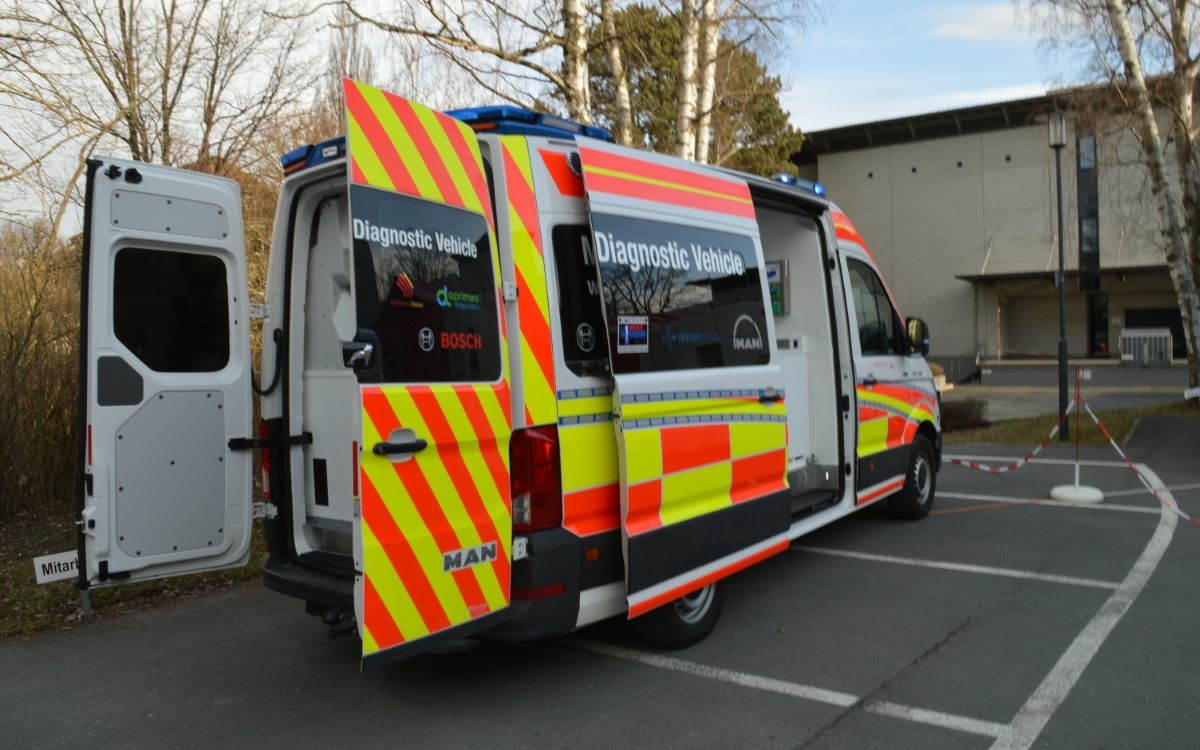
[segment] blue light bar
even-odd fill
[[[314,145],[310,144],[293,149],[280,157],[280,162],[285,174],[290,174],[294,172],[339,158],[344,157],[346,153],[345,136],[339,136]]]
[[[818,182],[798,177],[789,173],[781,172],[771,176],[773,181],[809,192],[821,197],[827,197],[827,192],[823,185]]]
[[[491,132],[503,135],[515,134],[554,137],[572,137],[581,135],[613,142],[612,134],[605,129],[550,115],[508,105],[494,105],[484,107],[460,109],[448,111],[448,115],[466,123],[478,132]]]

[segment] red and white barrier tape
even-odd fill
[[[1200,521],[1179,509],[1176,505],[1165,502],[1158,492],[1149,482],[1133,462],[1127,457],[1113,437],[1087,403],[1081,396],[1077,396],[1078,401],[1082,404],[1090,417],[1110,443],[1113,448],[1131,471],[1158,502],[1193,526],[1200,527]]]
[[[1015,470],[1028,463],[1056,438],[1063,424],[1075,407],[1074,401],[1072,401],[1058,422],[1051,430],[1046,438],[1030,453],[1016,462],[1004,465],[996,465],[986,464],[955,458],[946,458],[945,462],[984,472],[1000,474]]]
[[[1056,437],[1065,421],[1076,408],[1076,403],[1081,404],[1095,424],[1127,466],[1157,501],[1193,526],[1200,527],[1200,521],[1187,514],[1174,505],[1166,503],[1137,467],[1127,456],[1078,391],[1077,382],[1077,392],[1060,418],[1048,435],[1032,452],[1016,462],[1004,465],[991,465],[954,458],[945,458],[946,463],[959,465],[983,472],[999,474],[1015,470],[1030,462]],[[1078,422],[1076,428],[1077,453],[1076,460],[1078,462]]]

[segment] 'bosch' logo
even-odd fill
[[[744,314],[738,317],[733,328],[732,345],[734,350],[740,351],[747,350],[763,350],[762,334],[756,322],[748,315]]]
[[[435,333],[428,327],[424,327],[419,331],[418,338],[418,344],[422,350],[428,352],[432,350],[436,343]]]
[[[582,323],[577,327],[575,336],[577,346],[582,352],[589,353],[593,351],[596,343],[596,337],[594,329],[589,323]]]

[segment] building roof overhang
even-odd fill
[[[956,279],[966,281],[974,285],[989,286],[1006,283],[1040,281],[1053,282],[1058,273],[1056,269],[1042,271],[1025,271],[956,275]],[[1092,271],[1082,271],[1078,269],[1065,269],[1064,276],[1069,280],[1091,275],[1103,278],[1124,278],[1130,276],[1141,276],[1167,274],[1169,270],[1166,264],[1123,266],[1102,268]]]

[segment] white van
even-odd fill
[[[335,632],[357,632],[367,668],[469,637],[536,639],[624,613],[643,636],[669,647],[684,647],[710,633],[722,607],[720,580],[786,548],[792,539],[881,499],[902,517],[922,518],[932,505],[941,444],[938,401],[928,365],[925,323],[901,318],[860,235],[816,184],[766,179],[618,146],[602,130],[506,106],[441,114],[373,87],[346,80],[347,136],[287,153],[270,257],[260,376],[250,372],[251,320],[238,188],[226,179],[105,157],[89,161],[84,259],[79,524],[81,588],[243,565],[250,552],[252,517],[265,517],[267,587],[300,599]],[[252,497],[251,449],[262,450],[262,498]],[[261,422],[251,430],[256,393]]]

